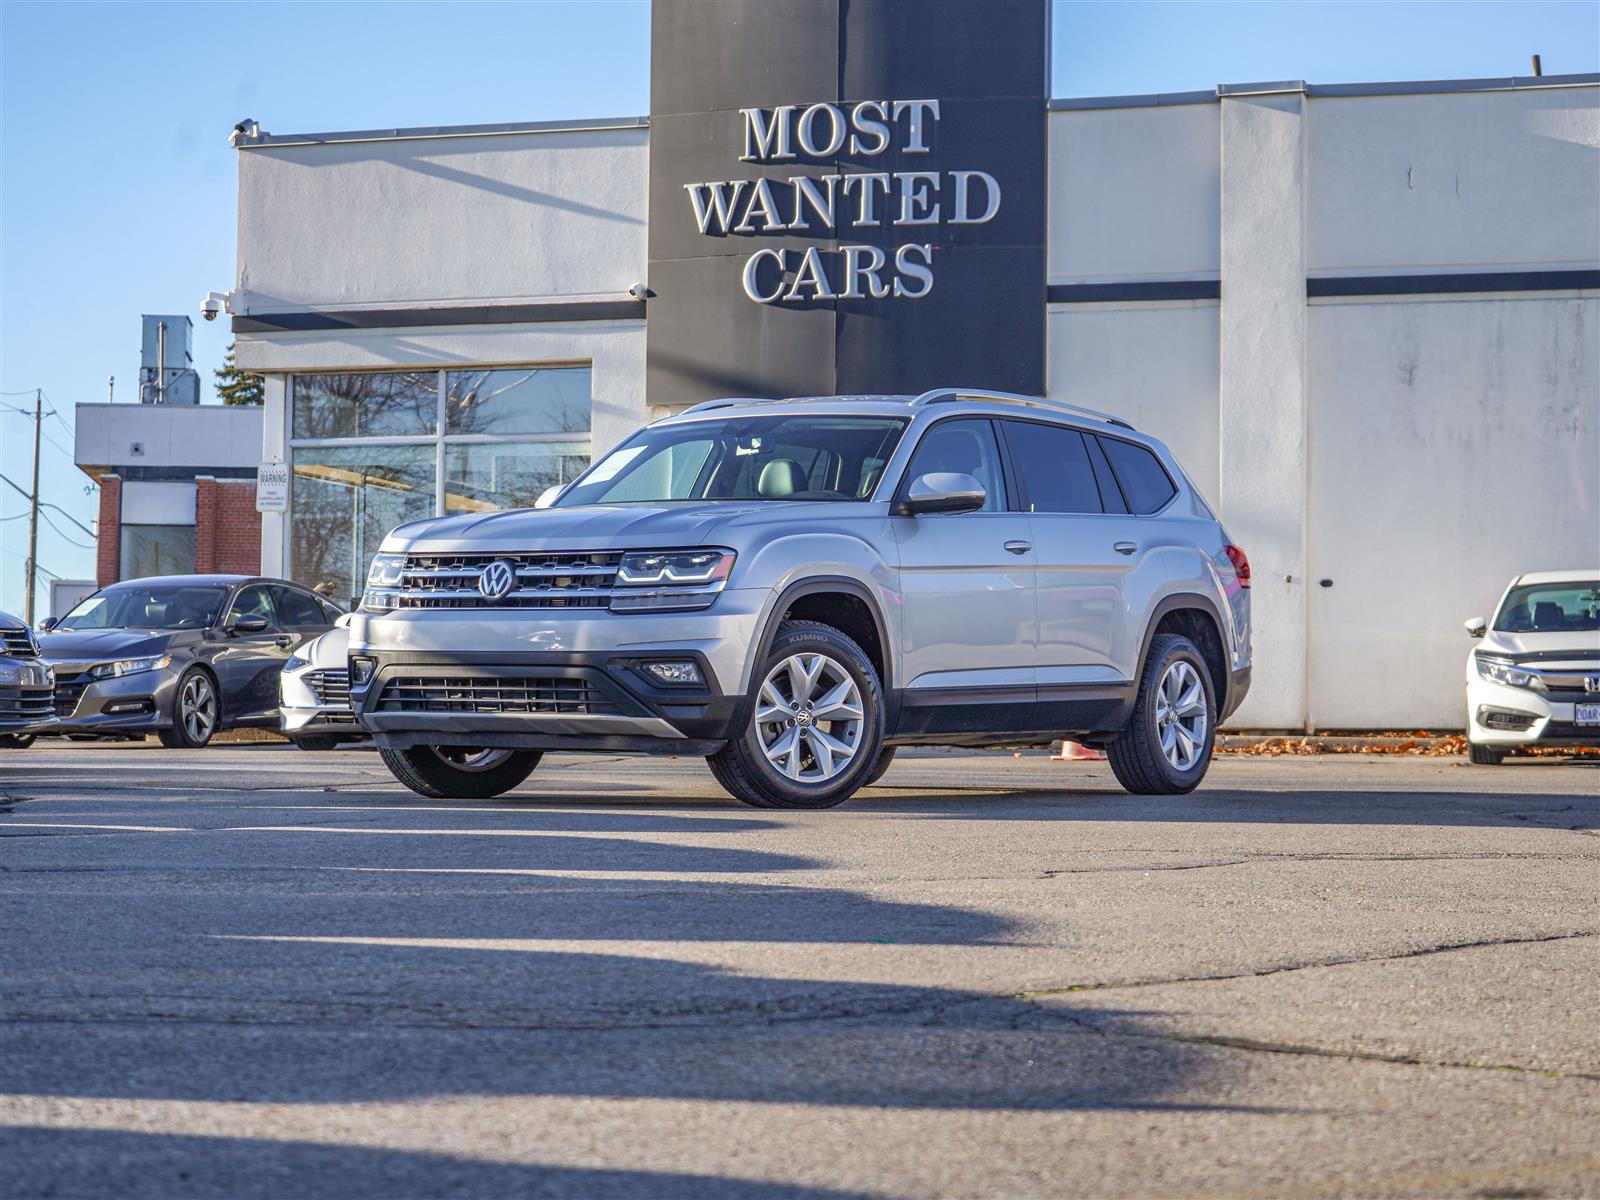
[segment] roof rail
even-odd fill
[[[1132,431],[1134,427],[1123,419],[1100,411],[1052,399],[975,388],[942,388],[923,392],[912,401],[913,407],[965,401],[981,401],[1016,405],[1058,411],[1086,417]]]
[[[730,397],[703,401],[672,415],[681,416],[706,411],[739,406],[767,404],[780,402],[771,398],[749,398]]]

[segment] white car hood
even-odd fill
[[[308,660],[310,670],[343,669],[347,666],[349,633],[346,627],[335,627],[312,641],[302,648],[300,655]]]
[[[1593,631],[1581,632],[1519,633],[1489,630],[1476,648],[1478,652],[1518,659],[1537,656],[1542,666],[1555,666],[1567,661],[1565,654],[1570,651],[1573,664],[1592,663],[1600,654],[1600,634]]]

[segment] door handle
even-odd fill
[[[1127,555],[1131,555],[1137,551],[1137,544],[1133,542],[1123,541],[1114,544],[1114,550],[1120,554]]]
[[[1032,548],[1032,543],[1024,540],[1011,540],[1004,543],[1004,549],[1014,554],[1021,555],[1029,552]]]
[[[295,639],[291,636],[278,636],[275,640],[277,646],[281,648],[288,648],[294,644]]]

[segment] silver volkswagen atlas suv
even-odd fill
[[[400,526],[374,559],[349,641],[352,705],[396,777],[423,796],[485,798],[519,786],[548,751],[701,755],[729,794],[757,808],[825,808],[881,777],[899,746],[1045,742],[1062,736],[1105,749],[1118,780],[1133,793],[1188,793],[1206,774],[1216,728],[1243,700],[1251,673],[1249,564],[1165,447],[1113,417],[1049,400],[968,389],[942,389],[915,396],[844,396],[710,401],[649,425],[533,509],[453,516]]]

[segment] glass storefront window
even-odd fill
[[[435,515],[435,447],[431,444],[418,445],[297,447],[293,452],[290,516],[290,550],[293,579],[352,607],[359,599],[371,558],[389,531],[399,524]]]
[[[447,514],[490,511],[532,506],[544,489],[571,481],[590,464],[590,446],[587,440],[573,442],[447,443],[445,462],[445,510]]]
[[[297,439],[320,439],[385,436],[426,436],[436,432],[439,372],[430,370],[411,372],[326,373],[294,376],[292,436]]]
[[[193,574],[195,565],[195,526],[143,525],[125,524],[120,527],[119,550],[119,578],[123,580],[165,575]]]
[[[590,464],[591,372],[587,366],[317,373],[295,376],[289,381],[292,479],[288,537],[289,576],[346,605],[357,604],[371,558],[390,529],[402,523],[435,516],[531,506],[546,488],[571,481]]]
[[[591,427],[591,374],[589,368],[517,368],[475,371],[451,371],[446,373],[446,433],[504,435],[562,434],[588,433]]]

